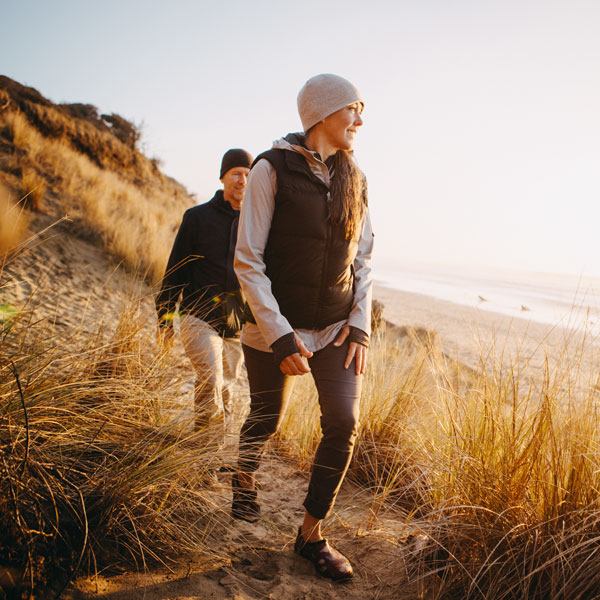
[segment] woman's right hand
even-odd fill
[[[289,355],[280,362],[280,370],[286,375],[304,375],[310,372],[311,370],[306,359],[312,357],[313,353],[308,350],[303,342],[297,334],[295,334],[295,340],[300,352]]]

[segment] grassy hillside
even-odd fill
[[[160,172],[158,159],[149,159],[139,150],[140,132],[136,126],[116,114],[100,114],[97,108],[89,104],[54,104],[32,88],[26,87],[6,77],[0,76],[0,184],[4,184],[5,191],[0,193],[0,210],[3,217],[0,229],[0,249],[15,245],[24,234],[26,221],[33,222],[32,215],[43,214],[57,219],[67,214],[72,223],[71,232],[103,245],[116,260],[141,273],[151,282],[156,282],[163,272],[174,235],[184,210],[195,202],[182,185]]]
[[[197,436],[187,429],[184,388],[192,376],[180,346],[164,353],[154,342],[153,284],[161,277],[182,212],[195,202],[182,185],[160,172],[157,160],[148,159],[139,149],[140,130],[117,115],[100,115],[93,105],[54,105],[37,91],[0,76],[0,404],[0,597],[53,597],[78,570],[91,572],[116,564],[142,565],[203,547],[207,524],[215,509],[204,495],[203,474],[215,460],[212,447],[198,448]]]

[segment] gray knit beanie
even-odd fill
[[[298,110],[305,133],[312,127],[328,116],[346,106],[355,102],[360,102],[364,108],[364,103],[357,88],[347,80],[334,74],[319,74],[309,79],[300,90],[297,100]]]

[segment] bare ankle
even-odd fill
[[[301,531],[302,539],[306,542],[313,543],[319,541],[323,539],[321,532],[321,523],[322,521],[313,517],[306,511],[304,521],[301,526]]]
[[[310,543],[314,543],[322,540],[323,538],[320,532],[313,530],[306,530],[301,529],[302,538],[305,542]]]

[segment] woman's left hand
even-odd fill
[[[348,369],[353,359],[355,359],[355,372],[357,376],[365,374],[368,351],[368,347],[356,342],[350,342],[348,351],[344,365],[344,369]],[[340,334],[334,343],[334,346],[341,346],[349,335],[350,331],[350,325],[345,325]]]

